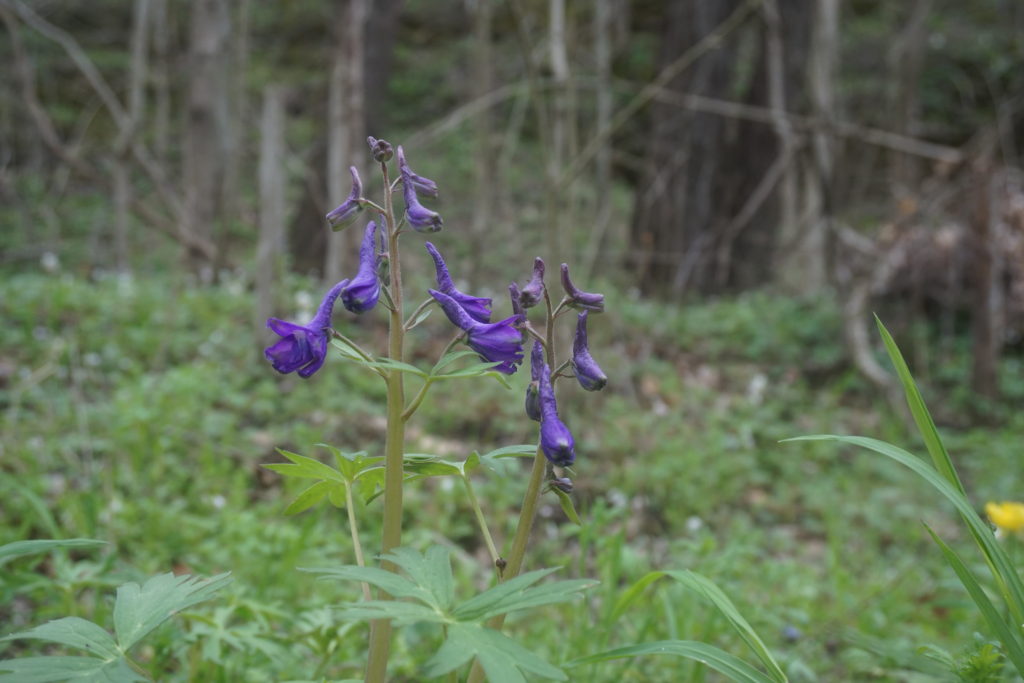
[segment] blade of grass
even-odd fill
[[[743,660],[713,646],[693,641],[657,641],[623,647],[572,660],[563,665],[567,668],[617,659],[652,654],[668,654],[696,660],[740,683],[774,683],[773,679],[759,671]]]
[[[914,420],[921,434],[936,470],[962,494],[966,492],[939,435],[935,424],[905,361],[893,338],[876,314],[876,322],[888,354],[894,366],[905,393],[906,399]]]

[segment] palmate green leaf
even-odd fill
[[[73,681],[77,683],[135,683],[144,682],[148,680],[131,669],[124,659],[106,660],[93,657],[63,656],[43,656],[0,661],[0,683],[54,683],[60,681]]]
[[[690,641],[677,640],[673,641],[659,641],[622,647],[573,660],[564,664],[568,668],[617,659],[656,654],[678,656],[698,661],[740,683],[773,683],[774,679],[759,671],[743,660],[713,646],[698,642]]]
[[[532,585],[558,569],[553,568],[532,571],[504,582],[474,597],[458,606],[452,614],[459,621],[482,621],[495,616],[546,605],[570,601],[578,597],[581,592],[597,584],[596,581],[582,579],[558,581],[537,586]]]
[[[294,453],[278,448],[277,450],[280,454],[288,459],[292,463],[277,463],[261,465],[265,468],[288,477],[320,479],[341,482],[346,481],[341,472],[327,465],[316,459]]]
[[[422,604],[404,601],[386,600],[373,600],[346,604],[340,610],[339,617],[346,620],[362,620],[391,619],[395,621],[396,625],[405,625],[422,622],[439,623],[445,623],[449,620],[444,614],[429,606]]]
[[[32,629],[6,636],[1,640],[28,639],[36,639],[64,645],[87,652],[104,660],[112,660],[121,657],[122,653],[114,639],[106,630],[94,623],[78,617],[66,617],[45,623]]]
[[[900,448],[882,441],[865,437],[826,435],[812,435],[788,439],[784,442],[809,441],[834,441],[854,445],[871,450],[890,458],[912,470],[935,488],[954,505],[969,529],[973,538],[981,549],[1000,591],[1018,622],[1022,621],[1019,615],[1024,614],[1024,589],[1020,577],[1002,545],[997,542],[990,528],[979,516],[967,498],[946,479],[921,459]]]
[[[302,512],[312,507],[324,499],[332,486],[340,486],[340,484],[321,480],[313,484],[300,493],[285,509],[284,514],[289,515],[294,515]]]
[[[411,580],[430,594],[431,598],[427,603],[439,611],[447,611],[452,605],[454,593],[454,584],[448,548],[434,544],[423,555],[412,548],[397,548],[383,556],[382,559],[392,562],[406,572]]]
[[[105,541],[81,538],[74,539],[41,539],[17,541],[0,546],[0,567],[8,561],[18,557],[45,552],[55,548],[77,548],[94,547],[107,544]]]
[[[113,616],[118,644],[122,651],[126,652],[143,637],[165,621],[176,612],[211,598],[232,580],[227,572],[207,579],[185,575],[179,576],[168,573],[152,577],[141,586],[133,582],[118,587]]]
[[[876,314],[876,322],[888,354],[896,370],[905,394],[906,399],[914,420],[921,434],[936,470],[962,494],[966,493],[936,428],[935,424],[905,361],[899,349],[891,335]]]
[[[960,557],[929,527],[925,525],[928,532],[939,547],[990,627],[999,639],[1018,672],[1024,674],[1024,647],[1019,636],[1019,629],[1013,624],[1006,621],[990,600],[976,578]]]
[[[568,680],[564,672],[501,633],[478,624],[456,623],[448,626],[448,637],[440,649],[426,664],[426,676],[433,677],[443,675],[466,663],[474,656],[478,658],[487,676],[489,683],[526,683],[525,673],[551,680]]]
[[[755,630],[746,620],[728,597],[715,583],[703,576],[688,570],[667,570],[665,575],[674,579],[711,602],[726,618],[734,629],[762,663],[776,683],[785,683],[787,677]]]
[[[401,575],[375,567],[360,567],[353,565],[345,565],[340,567],[330,568],[304,568],[300,570],[320,575],[320,579],[339,579],[343,580],[365,582],[384,591],[394,597],[399,598],[412,598],[429,605],[433,599],[432,594]]]

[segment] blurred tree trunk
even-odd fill
[[[133,7],[133,19],[130,46],[131,57],[128,82],[128,122],[120,132],[114,146],[113,172],[114,198],[114,246],[116,269],[127,273],[129,254],[128,238],[130,208],[132,201],[131,172],[131,143],[142,123],[145,91],[144,87],[147,74],[147,65],[150,0],[135,0]]]
[[[355,66],[348,57],[349,34],[354,28],[349,20],[353,7],[350,1],[337,2],[337,17],[330,35],[331,72],[327,82],[327,96],[322,98],[322,91],[313,94],[310,118],[322,118],[326,125],[309,158],[302,196],[290,222],[289,247],[293,267],[304,272],[320,273],[328,277],[328,263],[338,264],[331,275],[341,275],[347,258],[350,265],[355,263],[355,243],[351,242],[345,247],[345,235],[332,234],[323,216],[346,197],[350,188],[347,168],[352,165],[359,167],[367,192],[373,192],[376,177],[369,177],[365,139],[368,134],[386,137],[386,116],[381,107],[390,74],[394,36],[401,0],[375,0],[367,6],[365,0],[358,0],[367,12],[363,34],[372,36],[372,40],[362,40],[361,75],[358,79],[362,84],[358,97],[362,99],[360,119],[368,123],[353,126],[349,88]],[[335,258],[328,255],[328,243],[333,238],[338,252]],[[344,231],[358,239],[363,231],[350,229]],[[340,173],[340,179],[332,179],[333,173]],[[326,103],[326,112],[320,102]]]
[[[993,233],[992,217],[993,173],[991,158],[983,158],[977,162],[972,190],[975,206],[970,220],[971,276],[972,315],[971,320],[972,344],[972,362],[971,387],[974,392],[989,399],[997,399],[999,395],[998,368],[1002,343],[1001,339],[999,314],[1001,293],[1000,270],[996,265],[995,252],[997,248]]]
[[[811,43],[807,64],[810,105],[815,119],[824,123],[826,127],[815,129],[811,135],[810,163],[805,171],[802,186],[802,211],[794,224],[782,224],[780,238],[782,246],[775,268],[781,282],[789,291],[804,291],[824,286],[831,271],[829,242],[831,233],[834,144],[830,128],[837,118],[835,85],[838,68],[839,30],[839,0],[821,0],[815,5]]]
[[[772,124],[749,120],[727,120],[716,114],[691,112],[661,102],[653,105],[644,168],[635,201],[632,231],[641,288],[648,292],[679,295],[691,288],[707,293],[756,287],[770,280],[780,220],[794,221],[795,189],[790,169],[795,147],[787,116],[802,93],[810,29],[805,3],[800,0],[766,1],[764,27],[748,27],[748,36],[759,50],[754,73],[745,84],[742,71],[735,69],[738,39],[731,35],[696,59],[690,67],[667,83],[667,90],[725,100],[740,88],[743,103],[772,109]],[[739,5],[738,0],[712,3],[670,3],[664,23],[659,64],[665,68],[720,25]]]
[[[169,130],[170,122],[170,80],[171,62],[170,39],[171,31],[167,9],[167,0],[153,0],[152,16],[153,52],[152,78],[154,90],[153,132],[154,140],[154,152],[157,159],[161,164],[166,163],[170,136]]]
[[[589,280],[597,263],[607,249],[608,236],[611,220],[611,204],[612,138],[602,131],[610,129],[613,105],[611,75],[612,37],[612,0],[595,0],[593,21],[595,76],[595,134],[604,136],[595,155],[595,186],[596,200],[593,233],[586,259],[584,281]]]
[[[260,134],[259,179],[259,237],[255,270],[256,294],[255,326],[259,332],[274,311],[274,295],[281,276],[284,253],[284,229],[286,205],[286,176],[284,170],[285,138],[285,88],[278,85],[270,85],[264,90]]]
[[[196,0],[192,6],[190,48],[190,74],[184,150],[184,231],[217,244],[218,226],[222,218],[225,148],[227,117],[227,79],[228,39],[230,32],[229,17],[225,0]],[[189,250],[189,265],[207,282],[215,277],[216,254],[211,262],[194,250]]]
[[[478,113],[474,120],[474,182],[475,188],[472,218],[472,263],[471,280],[476,281],[484,264],[483,256],[485,252],[494,215],[497,191],[496,152],[493,141],[494,132],[492,108],[488,107]],[[470,97],[475,100],[484,97],[492,90],[494,78],[491,29],[493,17],[493,0],[476,0],[473,16],[474,45],[473,74]]]
[[[346,168],[353,165],[368,182],[364,98],[366,84],[365,77],[365,54],[368,0],[349,0],[343,21],[339,22],[343,33],[336,38],[339,47],[334,52],[328,100],[328,182],[327,195],[330,209],[341,202],[351,189]],[[323,273],[329,283],[340,281],[356,262],[356,248],[362,233],[361,222],[356,225],[357,229],[329,233]]]
[[[568,155],[568,142],[572,126],[570,102],[570,71],[567,45],[565,0],[549,0],[549,64],[553,86],[550,92],[551,110],[551,143],[547,153],[547,165],[548,185],[552,188],[557,185]],[[568,258],[569,244],[572,228],[572,220],[564,209],[569,203],[570,188],[560,197],[550,191],[546,193],[547,202],[548,228],[552,238],[549,251],[556,263]]]
[[[669,282],[679,292],[694,282],[708,281],[707,263],[713,242],[714,216],[711,200],[717,170],[723,151],[723,118],[711,114],[686,112],[671,104],[655,103],[651,106],[649,133],[644,154],[645,165],[636,194],[632,227],[632,246],[638,251],[636,263],[638,285],[645,291],[665,293]],[[668,3],[664,17],[658,65],[660,70],[674,62],[692,46],[718,26],[738,5],[738,0],[724,0],[713,3]],[[723,44],[700,57],[690,67],[669,81],[665,86],[669,91],[724,99],[729,94],[734,48]]]
[[[249,60],[250,20],[251,0],[238,0],[233,30],[230,35],[229,56],[231,74],[227,99],[225,138],[226,158],[223,189],[223,215],[229,223],[238,221],[242,212],[241,189],[245,164],[248,123],[248,105],[245,84]],[[220,251],[222,257],[227,251],[226,238],[231,232],[225,229]]]
[[[891,89],[889,94],[891,113],[889,127],[892,131],[910,136],[915,136],[920,107],[919,88],[921,75],[927,43],[927,20],[931,12],[933,0],[915,0],[910,7],[907,22],[893,42],[888,56],[890,73],[888,81]],[[893,151],[890,155],[890,172],[894,189],[902,196],[913,192],[918,178],[918,160],[912,156]]]

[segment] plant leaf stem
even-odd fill
[[[352,493],[352,484],[346,481],[345,485],[346,501],[346,508],[349,524],[357,565],[361,567],[365,567],[365,561],[359,537],[354,508],[354,503]],[[372,597],[369,586],[366,582],[361,582],[363,594],[366,601],[372,600]]]
[[[387,376],[387,420],[385,450],[384,507],[381,555],[401,544],[403,465],[404,439],[405,435],[403,413],[405,403],[403,373],[391,369]],[[402,303],[401,262],[398,242],[399,232],[395,223],[392,197],[394,187],[389,179],[386,162],[381,162],[385,199],[384,215],[387,234],[390,263],[390,289],[393,305],[389,314],[388,358],[404,363],[404,325]],[[366,683],[385,683],[391,634],[391,620],[376,620],[371,623],[369,654],[365,677]],[[382,567],[393,572],[397,567],[385,561]]]

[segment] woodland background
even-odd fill
[[[778,439],[810,432],[868,433],[916,448],[870,318],[876,311],[897,337],[978,499],[1019,499],[1024,395],[1024,4],[1010,0],[734,0],[662,2],[643,0],[376,0],[273,2],[246,0],[0,1],[0,314],[0,383],[3,540],[58,535],[106,538],[117,548],[100,560],[68,557],[54,565],[24,565],[0,595],[0,620],[19,627],[78,603],[102,611],[91,595],[107,579],[179,567],[207,573],[232,568],[244,590],[221,612],[223,648],[211,652],[202,624],[183,626],[199,654],[187,660],[157,649],[154,664],[193,676],[284,676],[324,653],[322,672],[342,675],[321,589],[299,584],[290,567],[346,551],[336,511],[284,520],[282,483],[258,464],[276,459],[275,445],[306,453],[320,440],[350,449],[381,438],[381,390],[336,361],[307,383],[274,376],[261,357],[269,314],[291,319],[314,304],[324,286],[354,272],[357,231],[331,233],[323,216],[349,192],[348,165],[358,166],[371,197],[379,190],[364,140],[370,134],[404,146],[415,171],[439,182],[445,229],[437,237],[465,291],[503,298],[508,280],[526,280],[534,256],[571,264],[577,285],[608,294],[609,314],[592,322],[592,350],[613,381],[600,399],[572,407],[582,460],[577,497],[591,530],[569,528],[552,507],[536,561],[602,577],[609,592],[646,567],[687,566],[716,578],[776,639],[797,679],[928,678],[937,665],[917,648],[930,641],[969,663],[982,629],[918,523],[949,517],[920,487],[886,465],[824,447],[776,445]],[[532,439],[515,398],[496,387],[474,395],[475,415],[455,388],[422,421],[422,449],[453,452]],[[629,625],[634,630],[704,628],[696,637],[729,639],[674,597]],[[424,519],[462,520],[457,497],[423,495]],[[444,523],[471,559],[481,552],[469,519]],[[515,509],[520,480],[490,481],[489,499]],[[427,286],[430,262],[408,246],[409,269]],[[66,587],[60,605],[31,578],[43,574]],[[359,319],[350,325],[381,340],[381,320]],[[306,650],[285,654],[282,642],[301,642]],[[663,663],[637,672],[657,681]],[[413,356],[437,353],[427,342]]]

